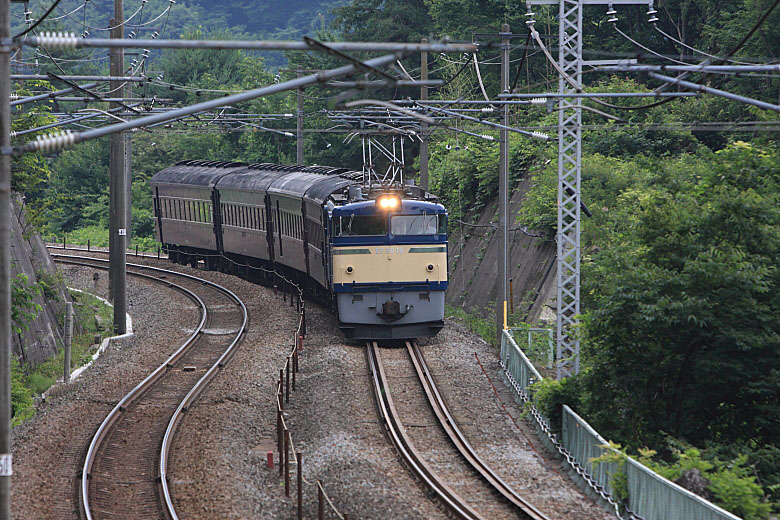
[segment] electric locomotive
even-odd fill
[[[443,326],[444,294],[447,287],[447,214],[442,205],[422,200],[404,199],[404,192],[380,192],[374,200],[358,201],[334,208],[329,212],[330,228],[330,252],[332,256],[332,285],[337,301],[340,326],[347,337],[401,339],[434,335]]]
[[[435,197],[414,186],[364,187],[362,172],[319,166],[292,166],[201,161],[183,161],[154,175],[151,181],[157,237],[173,261],[234,273],[263,276],[276,270],[300,284],[307,292],[332,302],[338,311],[339,325],[347,337],[358,339],[408,339],[435,335],[443,327],[444,293],[447,287],[447,213]]]

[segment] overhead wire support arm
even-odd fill
[[[152,78],[145,76],[111,76],[83,75],[59,75],[58,77],[62,81],[108,81],[141,82],[151,82]],[[33,80],[37,81],[41,80],[46,81],[51,81],[51,77],[46,75],[34,74],[12,74],[9,79],[17,81]]]
[[[80,86],[53,73],[49,72],[48,75],[52,78],[67,84],[77,90],[94,99],[98,101],[105,101],[100,96],[90,91],[85,88]],[[114,102],[127,110],[134,112],[138,111],[121,102],[116,101]]]
[[[517,133],[531,137],[549,141],[550,138],[547,134],[536,132],[527,131],[513,127],[487,121],[475,117],[464,115],[464,114],[443,109],[432,106],[425,106],[426,109],[452,116],[458,118],[479,123],[484,125]]]
[[[384,78],[391,82],[399,81],[397,78],[383,71],[371,66],[365,64],[364,62],[335,49],[323,43],[309,37],[305,36],[303,38],[304,42],[312,48],[317,50],[321,50],[329,54],[339,58],[367,71]]]
[[[60,96],[73,92],[77,90],[75,87],[68,87],[68,88],[56,91],[53,91],[43,94],[27,97],[11,102],[9,106],[15,106],[48,99],[54,99]],[[98,83],[90,83],[85,85],[81,85],[80,88],[92,88],[98,85]]]
[[[133,48],[213,49],[230,50],[278,50],[301,51],[312,50],[312,46],[303,41],[265,40],[250,41],[242,40],[177,40],[155,39],[124,39],[80,38],[71,33],[43,33],[42,36],[29,37],[18,42],[8,39],[0,41],[0,45],[22,44],[34,47],[45,46],[51,49],[64,48],[110,48],[114,47]],[[478,52],[479,46],[472,43],[460,43],[438,42],[424,43],[358,42],[328,42],[327,47],[332,50],[344,52],[424,52]]]
[[[324,71],[285,82],[271,85],[252,90],[215,99],[163,113],[158,113],[123,123],[114,124],[95,129],[82,132],[68,132],[59,135],[39,136],[35,141],[27,143],[14,149],[14,154],[20,154],[33,151],[54,151],[84,141],[123,131],[177,119],[197,113],[234,104],[316,83],[325,82],[334,78],[354,73],[360,70],[356,65],[347,65],[334,69]],[[375,67],[384,66],[397,59],[396,54],[392,54],[366,60],[366,64]]]
[[[661,75],[654,72],[649,72],[648,75],[652,78],[689,89],[719,96],[728,99],[752,105],[760,108],[780,113],[780,105],[773,104],[754,99],[698,84],[682,80]]]

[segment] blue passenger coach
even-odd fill
[[[365,338],[404,339],[435,335],[443,327],[444,296],[447,285],[447,213],[442,205],[426,201],[402,199],[401,194],[383,193],[373,200],[352,203],[330,209],[329,216],[332,288],[336,296],[341,329],[348,337]]]

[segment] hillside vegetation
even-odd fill
[[[780,509],[780,153],[776,137],[778,114],[713,96],[696,96],[655,103],[642,98],[608,100],[614,107],[584,103],[612,118],[591,110],[583,112],[583,198],[594,216],[583,221],[581,375],[548,385],[540,392],[541,404],[552,417],[562,402],[571,405],[604,435],[672,476],[695,467],[708,476],[715,501],[748,519],[761,519]],[[479,33],[496,32],[504,21],[522,37],[513,40],[511,82],[520,93],[557,90],[557,75],[537,46],[525,46],[526,18],[522,5],[498,1],[434,0],[355,0],[335,6],[318,2],[210,2],[195,0],[175,4],[164,36],[194,38],[296,37],[303,32],[322,40],[418,41],[422,37],[448,37],[470,41]],[[772,11],[760,26],[757,22],[773,5],[769,0],[687,1],[658,4],[658,26],[647,23],[646,7],[619,6],[617,26],[629,37],[666,58],[647,53],[616,31],[602,6],[585,9],[584,55],[586,59],[637,58],[648,63],[697,62],[707,57],[691,49],[746,62],[776,62],[780,41],[780,9]],[[107,228],[108,142],[100,139],[52,156],[28,155],[14,162],[15,188],[27,193],[28,209],[45,233],[59,237],[70,232],[97,237]],[[218,124],[192,123],[133,134],[133,240],[151,241],[153,227],[148,179],[157,171],[183,158],[294,163],[295,139],[253,127],[231,132]],[[337,57],[308,53],[275,54],[272,67],[265,56],[242,51],[198,51],[153,52],[145,67],[162,78],[133,92],[186,104],[295,77],[292,68],[328,68],[344,64]],[[469,221],[498,194],[498,143],[439,129],[433,134],[430,149],[431,184],[454,218]],[[557,145],[510,134],[511,182],[530,174],[536,180],[517,225],[554,238],[557,207]],[[431,77],[445,79],[445,85],[429,91],[431,99],[484,99],[478,78],[491,99],[499,92],[498,49],[484,48],[479,54],[479,76],[468,55],[429,55]],[[344,134],[311,134],[305,138],[306,162],[361,169],[363,159],[358,140],[343,142]],[[689,76],[722,90],[777,103],[780,77],[769,74]],[[588,72],[582,78],[591,92],[643,92],[660,86],[643,75]],[[327,128],[334,125],[320,111],[336,104],[344,91],[320,86],[305,89],[306,127]],[[558,117],[543,106],[518,105],[511,109],[511,125],[555,134]],[[244,113],[282,114],[295,112],[295,93],[284,93],[241,104],[235,110]],[[15,115],[14,130],[43,125],[55,109],[74,109],[82,106],[48,103]],[[536,8],[536,27],[557,42],[557,9]],[[417,88],[349,93],[351,97],[388,99],[420,96]],[[84,61],[73,66],[81,73],[106,72],[106,61]],[[294,129],[294,120],[277,117],[262,121],[262,127]],[[401,60],[409,75],[419,76],[419,55]],[[498,136],[492,129],[460,121],[459,129]],[[53,54],[57,58],[84,59],[96,56],[82,50]],[[168,1],[149,0],[144,11],[160,13]],[[405,150],[410,171],[418,150],[415,142]],[[105,25],[105,17],[89,3],[87,14]],[[42,55],[40,68],[56,70]],[[28,92],[48,87],[24,83]]]

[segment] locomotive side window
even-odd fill
[[[349,216],[341,216],[333,219],[334,230],[334,236],[345,236],[368,235],[374,236],[387,234],[387,221],[386,216],[382,215],[376,216],[364,216],[353,215]]]
[[[420,215],[399,215],[391,217],[391,233],[394,235],[433,235],[438,234],[441,226],[439,220],[439,215],[430,215],[422,214]]]

